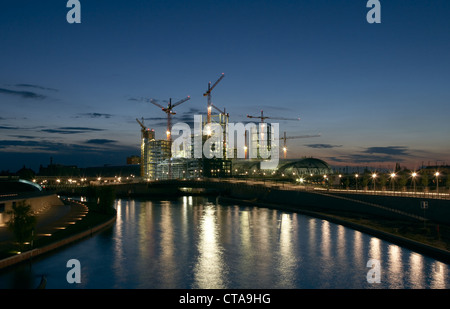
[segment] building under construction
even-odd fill
[[[230,177],[233,171],[232,164],[233,160],[261,161],[273,159],[273,154],[279,155],[279,142],[274,142],[278,131],[274,132],[271,123],[263,123],[267,119],[294,120],[300,119],[282,118],[276,118],[265,116],[262,110],[260,116],[246,116],[250,118],[257,118],[261,120],[259,126],[245,128],[244,132],[235,132],[230,129],[231,135],[228,131],[229,115],[224,108],[223,111],[212,103],[211,94],[213,90],[224,77],[223,72],[215,83],[208,82],[208,87],[203,96],[207,98],[207,116],[205,122],[201,122],[201,132],[196,134],[201,134],[202,137],[190,135],[190,141],[186,141],[182,149],[172,149],[172,135],[171,117],[176,114],[175,107],[189,100],[189,96],[173,104],[170,98],[167,106],[163,106],[153,99],[147,101],[160,108],[167,116],[166,140],[156,140],[154,130],[147,129],[142,122],[136,119],[141,127],[141,177],[152,180],[206,177]],[[210,137],[218,137],[210,130],[213,126],[217,131],[218,125],[221,131],[221,139],[215,139],[211,144]],[[244,145],[230,142],[227,138],[234,138],[235,134],[244,139]],[[202,155],[194,154],[196,144],[195,140],[201,140]],[[206,156],[204,152],[205,147],[208,152],[209,147],[214,149]],[[284,145],[287,138],[295,138],[284,136]],[[219,113],[213,114],[213,109]],[[285,144],[283,150],[287,151]]]
[[[231,175],[231,160],[224,158],[206,158],[204,155],[200,158],[196,158],[192,155],[186,156],[186,153],[173,153],[171,148],[172,144],[170,140],[159,140],[155,139],[155,131],[147,129],[143,126],[141,141],[141,148],[140,167],[141,177],[150,180],[175,179],[207,177],[227,177]],[[188,152],[193,152],[192,143]]]

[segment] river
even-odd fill
[[[117,220],[113,226],[88,238],[21,265],[0,272],[0,288],[36,288],[42,276],[47,276],[47,289],[114,289],[118,288],[133,289],[363,289],[422,289],[426,288],[445,289],[450,288],[449,265],[369,235],[323,220],[295,213],[264,208],[233,205],[219,205],[214,198],[186,196],[171,200],[116,200]],[[80,283],[69,283],[67,278],[75,269],[80,278]],[[66,262],[76,259],[80,266],[77,270]]]

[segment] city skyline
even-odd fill
[[[226,75],[211,95],[213,104],[230,113],[230,122],[247,122],[247,114],[257,116],[262,109],[265,115],[273,117],[301,117],[300,122],[280,121],[280,132],[291,136],[320,134],[320,137],[288,140],[288,158],[317,157],[334,166],[352,166],[395,167],[396,162],[413,169],[429,163],[450,163],[450,145],[445,135],[450,129],[448,119],[450,92],[449,20],[450,4],[446,1],[416,1],[405,7],[404,1],[381,1],[381,24],[368,24],[366,1],[248,1],[231,1],[128,1],[81,1],[81,24],[68,24],[66,1],[47,1],[43,3],[8,1],[0,7],[0,106],[0,170],[16,171],[24,165],[33,169],[50,162],[83,167],[107,164],[124,165],[128,156],[139,155],[140,127],[135,120],[144,118],[146,126],[155,129],[157,138],[165,139],[166,115],[147,101],[152,98],[163,105],[190,96],[190,100],[177,108],[173,122],[192,122],[196,114],[206,115],[207,100],[203,95],[209,82],[215,82],[222,72]]]

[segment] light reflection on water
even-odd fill
[[[0,273],[0,288],[33,288],[37,286],[41,275],[46,274],[48,281],[47,288],[394,288],[433,288],[446,289],[450,287],[448,265],[379,239],[326,221],[297,214],[262,208],[218,205],[204,198],[187,196],[175,201],[161,201],[117,200],[117,219],[114,227],[45,257],[34,260],[31,265],[25,265]],[[74,257],[81,262],[82,284],[67,284],[66,277],[67,271],[66,262]],[[381,262],[381,284],[371,284],[367,282],[367,263],[372,258]]]

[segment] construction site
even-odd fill
[[[319,135],[287,136],[285,131],[282,137],[279,133],[278,123],[269,122],[265,120],[282,120],[299,121],[300,118],[269,117],[261,110],[260,115],[247,115],[247,118],[259,119],[258,124],[241,124],[238,131],[230,122],[230,116],[225,108],[221,109],[212,103],[212,92],[225,76],[223,72],[214,84],[209,82],[206,90],[203,95],[206,99],[207,116],[204,120],[200,115],[200,123],[198,128],[194,128],[194,132],[185,137],[183,143],[174,143],[172,128],[172,118],[176,113],[174,108],[190,100],[190,96],[173,103],[170,97],[167,106],[163,106],[153,99],[145,99],[163,111],[167,118],[166,139],[156,139],[155,130],[148,127],[144,124],[144,117],[136,120],[141,128],[141,135],[140,176],[146,180],[186,179],[204,177],[212,177],[249,176],[257,174],[272,175],[282,175],[286,168],[293,169],[297,161],[287,160],[287,140],[321,136]],[[323,175],[332,173],[331,168],[324,161],[310,158],[305,173]],[[268,167],[263,165],[269,161],[276,162]],[[230,132],[230,127],[234,130]]]

